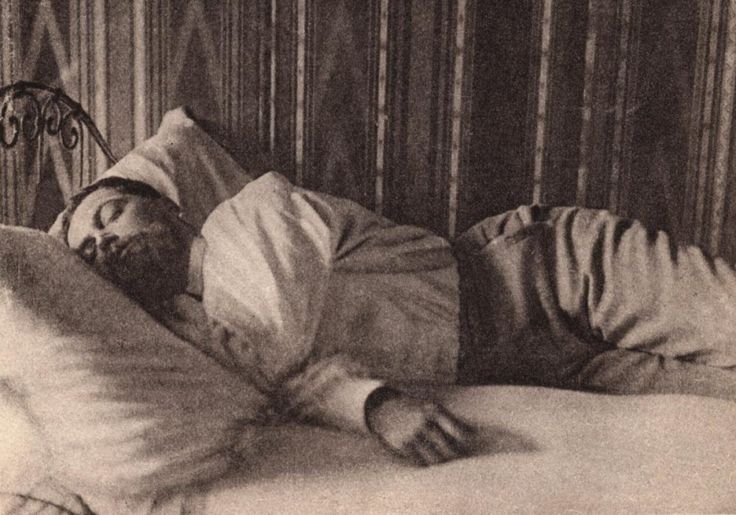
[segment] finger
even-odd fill
[[[427,426],[424,431],[417,436],[417,440],[431,458],[430,464],[440,463],[453,458],[457,455],[448,444],[446,439],[442,433],[432,429],[431,427]]]
[[[462,455],[463,456],[471,454],[475,441],[476,429],[473,428],[461,422],[458,425],[456,417],[442,415],[438,415],[433,419],[433,423],[438,427],[438,431],[441,431],[448,444],[455,452],[455,457]]]
[[[457,417],[442,406],[438,404],[437,410],[433,419],[442,427],[443,431],[457,439],[463,441],[465,441],[475,433],[475,429],[470,425]]]
[[[432,419],[427,422],[427,438],[431,440],[446,460],[454,458],[467,453],[469,445],[467,439],[459,438],[452,433],[445,430],[437,420]]]
[[[438,462],[438,457],[434,449],[424,440],[419,436],[407,444],[407,449],[411,458],[412,458],[419,464],[423,466],[428,466]]]
[[[423,434],[424,438],[430,443],[440,457],[445,461],[455,458],[462,452],[462,445],[452,436],[447,434],[435,420],[428,420],[427,425]]]

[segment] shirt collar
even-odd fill
[[[199,236],[192,241],[190,252],[188,274],[188,282],[186,292],[191,295],[201,298],[203,291],[203,264],[206,248],[206,243],[203,237]]]

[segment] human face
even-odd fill
[[[69,246],[99,273],[120,287],[130,296],[145,305],[152,305],[186,289],[189,250],[193,236],[191,229],[179,217],[175,204],[165,199],[154,199],[123,193],[110,188],[101,188],[88,195],[80,204],[71,216],[67,238]]]

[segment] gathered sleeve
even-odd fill
[[[330,207],[304,194],[279,174],[269,173],[250,184],[237,195],[219,206],[205,223],[202,233],[207,243],[207,250],[203,266],[204,286],[203,300],[208,313],[236,333],[243,342],[232,352],[244,354],[274,383],[281,381],[302,366],[312,349],[324,302],[335,251],[336,236],[330,225]]]

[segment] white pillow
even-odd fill
[[[0,432],[0,492],[27,491],[44,476],[45,465],[48,460],[43,438],[24,407],[22,401],[17,392],[0,379],[0,419],[1,423]]]
[[[249,182],[255,178],[255,173],[244,170],[231,155],[189,116],[182,106],[166,113],[156,134],[133,149],[116,164],[105,172],[101,177],[117,176],[146,182],[176,202],[183,211],[185,219],[199,229],[211,211],[220,203],[236,194]],[[61,227],[62,213],[48,232],[57,236]]]
[[[132,496],[149,495],[221,475],[236,455],[235,442],[257,430],[250,423],[258,418],[265,401],[263,395],[241,378],[229,372],[184,341],[177,338],[114,287],[91,270],[62,243],[39,231],[0,226],[0,376],[17,392],[40,432],[51,456],[48,473],[81,496]]]

